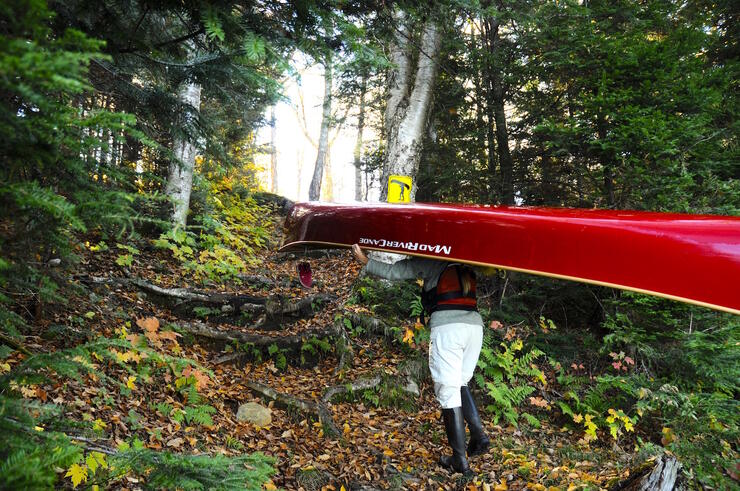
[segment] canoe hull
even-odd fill
[[[286,240],[281,250],[301,250],[305,248],[341,248],[357,243],[368,249],[427,257],[506,269],[636,291],[740,314],[740,218],[733,217],[624,211],[430,204],[405,205],[297,203],[286,221]]]

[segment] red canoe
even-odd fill
[[[379,203],[357,204],[297,203],[286,221],[286,239],[281,251],[298,251],[308,248],[342,248],[357,243],[367,249],[400,253],[505,269],[635,291],[740,314],[740,217],[654,213],[650,212],[431,204],[393,205]]]

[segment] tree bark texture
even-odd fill
[[[276,141],[277,137],[276,132],[276,119],[275,106],[273,105],[270,111],[270,160],[271,192],[277,194],[278,194],[278,181],[277,158],[277,150]]]
[[[331,55],[327,55],[324,67],[324,94],[322,108],[322,119],[316,160],[314,171],[309,190],[309,201],[316,201],[320,199],[321,183],[329,149],[329,131],[331,115],[332,97],[331,93],[332,87],[332,64]]]
[[[387,200],[388,193],[387,184],[389,176],[394,174],[410,176],[414,179],[409,198],[414,201],[418,185],[415,178],[417,174],[421,155],[424,131],[428,118],[437,70],[437,62],[441,41],[441,31],[433,20],[428,20],[424,25],[421,37],[421,45],[412,90],[407,98],[399,102],[392,117],[386,120],[387,138],[386,154],[381,182],[381,201]],[[391,93],[386,116],[390,116],[390,103],[396,104],[394,99],[395,95]]]
[[[630,478],[610,488],[610,491],[672,491],[677,488],[680,473],[681,465],[675,456],[665,454],[658,457],[652,465],[648,465],[645,469],[636,470]]]
[[[361,164],[363,140],[363,135],[365,119],[365,97],[367,88],[366,83],[366,78],[363,74],[361,82],[358,121],[357,134],[354,151],[354,165],[355,169],[354,174],[354,193],[356,201],[362,201],[362,197],[363,193],[362,188],[362,175]]]
[[[487,74],[489,118],[492,114],[495,128],[496,147],[499,167],[501,198],[502,203],[508,205],[514,205],[513,170],[513,162],[510,151],[504,99],[505,93],[500,68],[495,60],[499,36],[499,20],[492,18],[488,18],[483,21],[486,44],[489,60]],[[491,171],[493,144],[489,145],[489,173]],[[489,119],[489,137],[490,133],[491,122]]]
[[[165,194],[173,201],[173,208],[171,216],[171,221],[174,226],[184,228],[186,224],[191,192],[196,153],[197,149],[195,143],[186,137],[178,137],[173,140],[173,148],[174,160],[170,162]],[[189,107],[180,118],[182,127],[190,126],[200,108],[201,96],[201,86],[193,81],[182,84],[178,96],[183,105]]]
[[[393,20],[397,27],[395,33],[393,42],[390,48],[390,60],[393,66],[388,73],[388,99],[384,115],[384,134],[387,141],[389,130],[397,116],[399,106],[408,97],[410,81],[412,48],[409,44],[410,35],[410,27],[407,14],[400,9],[396,9],[393,14]]]

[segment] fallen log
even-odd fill
[[[248,381],[244,384],[254,393],[275,402],[276,406],[289,411],[294,410],[303,414],[307,414],[321,423],[323,427],[325,435],[332,437],[337,436],[341,434],[333,419],[330,411],[323,402],[319,402],[307,401],[287,394],[281,393],[269,387],[254,381]]]

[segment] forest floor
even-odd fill
[[[124,338],[160,354],[190,359],[195,365],[181,370],[147,370],[145,355],[135,352],[115,353],[124,364],[95,363],[108,377],[121,381],[121,391],[107,390],[93,374],[84,379],[50,382],[23,393],[29,398],[53,402],[65,406],[65,417],[97,427],[96,437],[85,440],[98,447],[111,448],[137,437],[146,447],[187,453],[235,455],[258,450],[275,459],[276,474],[266,488],[303,489],[599,489],[627,474],[631,454],[610,443],[583,443],[578,432],[543,421],[541,427],[494,425],[483,415],[492,444],[490,452],[469,461],[476,476],[468,481],[437,466],[438,456],[448,451],[438,408],[423,366],[413,361],[425,358],[424,343],[412,347],[401,341],[406,328],[413,329],[413,324],[382,329],[383,319],[372,321],[371,307],[350,301],[360,270],[347,251],[311,259],[315,285],[307,290],[296,283],[296,263],[302,259],[278,253],[274,248],[262,251],[242,283],[210,288],[189,282],[178,261],[168,252],[140,245],[142,251],[129,266],[116,265],[117,250],[91,252],[89,244],[79,252],[81,260],[74,282],[88,286],[65,306],[45,311],[37,332],[48,332],[52,325],[67,325],[64,336],[27,337],[29,350],[47,353],[101,337]],[[253,401],[271,409],[271,421],[261,426],[236,420],[238,406]],[[136,490],[141,483],[124,479],[116,486]],[[352,346],[351,353],[336,349],[341,339]],[[184,394],[183,385],[193,383],[197,396]]]

